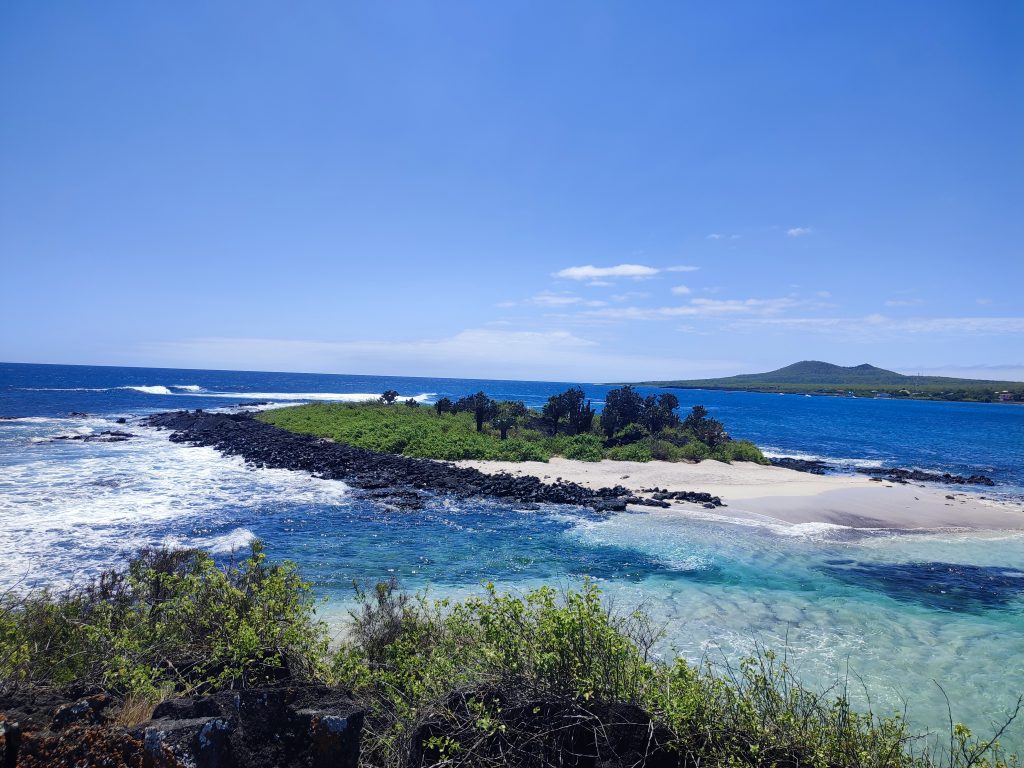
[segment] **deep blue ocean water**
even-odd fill
[[[527,512],[508,505],[437,498],[424,511],[401,512],[353,498],[344,484],[281,470],[253,470],[208,448],[174,445],[164,433],[112,421],[168,409],[229,408],[241,402],[357,399],[389,389],[426,401],[484,390],[493,397],[521,399],[533,406],[577,381],[556,383],[184,370],[0,364],[0,416],[17,417],[0,421],[0,586],[58,584],[120,562],[142,545],[165,544],[202,546],[224,557],[256,536],[264,540],[272,557],[292,558],[328,601],[324,615],[337,621],[351,597],[351,582],[397,576],[405,586],[456,597],[474,591],[487,579],[514,590],[594,576],[621,607],[642,603],[667,627],[662,652],[733,660],[759,642],[786,649],[806,682],[824,686],[850,672],[861,677],[877,709],[901,708],[906,697],[915,724],[940,729],[947,715],[937,679],[956,704],[955,715],[984,728],[1024,690],[1024,536],[1015,533],[866,531],[814,524],[790,526],[659,511],[602,516],[563,506]],[[702,403],[737,437],[747,438],[779,454],[830,458],[852,466],[881,464],[992,476],[1000,485],[983,493],[1015,499],[1024,491],[1024,407],[1010,406],[676,390],[684,408]],[[56,435],[87,434],[122,428],[139,436],[123,444],[49,440]],[[598,408],[609,387],[583,384]],[[1019,728],[1008,743],[1024,745]]]

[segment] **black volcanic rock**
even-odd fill
[[[988,477],[980,474],[973,474],[968,476],[956,475],[949,473],[937,473],[896,468],[857,468],[857,472],[863,474],[901,484],[912,482],[931,482],[955,485],[974,485],[995,486],[995,481]]]
[[[423,504],[425,492],[449,495],[461,498],[489,497],[533,504],[544,503],[577,505],[603,511],[618,511],[633,492],[622,486],[593,490],[572,482],[545,483],[537,478],[504,473],[489,475],[475,469],[438,461],[376,452],[315,437],[290,432],[258,420],[246,413],[223,414],[200,411],[181,411],[152,415],[145,421],[151,426],[173,430],[171,441],[213,447],[225,454],[241,456],[254,466],[305,471],[322,478],[341,480],[374,498],[408,509]],[[713,496],[700,501],[715,502]]]
[[[773,457],[769,459],[772,466],[781,467],[798,471],[821,475],[825,474],[834,467],[823,461],[799,459],[790,457]]]

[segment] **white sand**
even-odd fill
[[[476,468],[484,472],[532,475],[549,482],[561,479],[594,488],[621,485],[641,496],[651,495],[641,489],[656,488],[707,492],[722,498],[729,516],[766,518],[785,523],[823,522],[856,527],[885,528],[958,528],[1004,530],[1024,530],[1024,510],[1020,505],[981,499],[982,493],[966,493],[940,486],[905,485],[873,481],[864,475],[815,475],[788,469],[743,462],[728,464],[710,460],[695,464],[653,461],[648,463],[611,461],[583,462],[555,457],[549,463],[535,462],[461,461],[456,464]],[[671,502],[682,512],[700,507],[684,502]]]

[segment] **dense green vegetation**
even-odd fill
[[[327,649],[325,630],[314,619],[314,598],[291,564],[269,565],[258,542],[245,559],[219,569],[207,554],[192,550],[146,550],[134,559],[126,571],[109,571],[86,586],[59,593],[44,590],[20,596],[0,595],[0,687],[22,685],[101,687],[123,696],[157,699],[172,692],[192,692],[258,685],[285,679],[309,679],[323,674],[322,659]]]
[[[368,711],[361,757],[364,766],[446,765],[460,766],[573,764],[571,730],[589,726],[592,748],[607,757],[605,722],[615,706],[639,723],[640,743],[658,745],[684,766],[793,766],[869,768],[986,767],[1019,765],[989,739],[979,739],[961,725],[951,726],[946,755],[931,754],[900,717],[854,711],[841,687],[818,693],[800,686],[785,661],[766,649],[728,669],[657,659],[652,651],[660,636],[645,613],[616,614],[591,582],[560,595],[547,587],[519,596],[499,593],[492,587],[457,604],[404,594],[391,582],[359,594],[360,602],[340,643],[329,648],[327,627],[317,620],[308,587],[289,565],[268,565],[256,543],[248,557],[219,568],[205,554],[194,552],[145,552],[124,572],[109,572],[83,589],[0,596],[0,692],[26,686],[101,685],[127,703],[141,695],[153,706],[160,698],[184,692],[252,687],[266,683],[314,680],[347,687]]]
[[[1024,382],[978,380],[931,376],[909,376],[868,365],[845,367],[818,361],[803,361],[771,372],[711,379],[645,382],[651,386],[693,389],[715,389],[770,392],[853,395],[866,397],[887,396],[895,398],[993,402],[1024,402]]]
[[[706,460],[767,462],[757,447],[748,441],[731,439],[720,422],[709,417],[707,411],[699,405],[683,421],[675,414],[679,401],[671,394],[643,398],[629,386],[611,392],[599,420],[579,388],[552,397],[541,411],[528,410],[520,401],[494,401],[481,392],[454,402],[444,397],[432,408],[399,402],[389,391],[380,403],[336,404],[317,403],[267,411],[257,417],[282,428],[377,451],[444,460],[477,459],[516,461],[547,461],[553,456],[586,461],[607,459],[637,461],[695,461]]]

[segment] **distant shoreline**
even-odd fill
[[[639,382],[630,386],[693,391],[734,393],[756,393],[760,394],[817,397],[829,397],[843,399],[887,400],[902,402],[911,401],[949,403],[966,403],[970,404],[1019,406],[1024,405],[1024,401],[983,400],[973,399],[954,399],[919,395],[903,396],[884,396],[860,394],[845,394],[837,392],[806,391],[802,390],[782,391],[776,389],[731,387],[685,386],[669,383]],[[617,383],[608,383],[601,386],[622,386]]]

